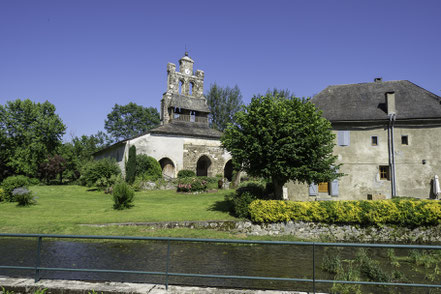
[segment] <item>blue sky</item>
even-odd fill
[[[195,63],[195,69],[205,70],[205,89],[215,82],[222,86],[239,86],[247,104],[255,93],[263,93],[270,88],[288,89],[300,97],[313,96],[329,85],[369,82],[378,77],[388,80],[407,79],[436,94],[441,96],[441,1],[335,0],[321,1],[207,1],[170,1],[56,0],[52,1],[34,0],[0,0],[0,104],[19,98],[41,102],[47,100],[54,104],[67,127],[65,139],[69,140],[72,135],[93,134],[104,128],[104,120],[115,104],[135,103],[158,108],[166,86],[166,66],[168,62],[177,63],[184,54],[186,45]]]

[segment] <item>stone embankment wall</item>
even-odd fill
[[[154,229],[186,228],[209,229],[213,229],[223,231],[229,231],[233,233],[242,233],[255,236],[276,235],[291,235],[302,239],[322,241],[369,242],[388,242],[411,243],[422,243],[441,242],[441,225],[432,227],[420,227],[412,229],[408,228],[391,226],[371,227],[364,227],[353,225],[340,225],[319,223],[297,222],[290,221],[285,223],[259,224],[254,224],[248,221],[185,221],[181,222],[122,223],[99,225],[88,225],[91,226],[145,226]]]

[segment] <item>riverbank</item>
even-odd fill
[[[119,283],[115,282],[93,283],[81,281],[63,280],[41,280],[35,284],[33,279],[16,278],[0,277],[0,287],[4,287],[5,290],[14,291],[14,294],[34,293],[37,289],[47,289],[45,294],[84,294],[93,293],[93,291],[98,294],[105,294],[112,293],[116,294],[123,293],[143,294],[147,293],[152,294],[172,294],[176,293],[185,294],[200,294],[204,293],[223,294],[300,294],[308,294],[307,292],[287,291],[263,290],[229,289],[209,288],[176,286],[170,285],[166,291],[165,285],[137,283]],[[316,293],[323,294],[325,293]]]
[[[358,225],[341,225],[321,223],[288,221],[290,222],[276,223],[256,224],[249,221],[185,221],[179,222],[176,221],[172,222],[146,222],[95,224],[83,224],[82,226],[103,228],[116,227],[143,227],[152,231],[156,230],[179,229],[202,230],[210,230],[214,232],[228,232],[232,235],[240,235],[249,239],[255,239],[259,237],[273,238],[278,240],[282,238],[296,240],[321,241],[346,242],[379,242],[420,244],[427,243],[441,243],[441,225],[429,227],[424,227],[410,228],[395,226],[388,226],[384,225],[380,227],[372,226],[363,227]]]

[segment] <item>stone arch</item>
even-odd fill
[[[208,176],[210,175],[212,162],[208,156],[207,155],[203,155],[201,156],[200,156],[197,162],[196,169],[196,175],[199,176]]]
[[[166,157],[165,157],[161,159],[160,158],[159,162],[161,166],[163,176],[171,178],[174,178],[175,176],[175,166],[172,160]]]
[[[233,173],[233,166],[231,158],[230,160],[228,160],[224,167],[224,178],[225,178],[230,182],[232,181]]]

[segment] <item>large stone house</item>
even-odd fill
[[[331,122],[336,138],[334,154],[338,156],[338,162],[343,164],[339,170],[346,175],[330,183],[319,183],[308,186],[294,183],[287,183],[289,199],[296,200],[336,199],[341,200],[387,198],[394,196],[405,196],[425,198],[433,197],[432,188],[432,181],[435,175],[441,175],[441,97],[434,94],[406,80],[396,81],[383,81],[379,78],[372,83],[329,86],[310,100],[323,112],[323,116]]]
[[[231,180],[233,170],[232,168],[231,155],[219,146],[222,133],[209,127],[208,118],[210,111],[203,93],[204,79],[204,74],[202,70],[193,71],[194,62],[187,54],[179,60],[179,71],[176,71],[176,65],[171,63],[167,64],[167,90],[163,95],[161,102],[161,125],[138,136],[121,141],[95,154],[95,159],[107,157],[115,158],[124,173],[129,148],[134,145],[138,154],[146,154],[158,160],[165,176],[173,178],[177,176],[178,171],[183,169],[192,170],[199,176],[214,176],[220,174]]]

